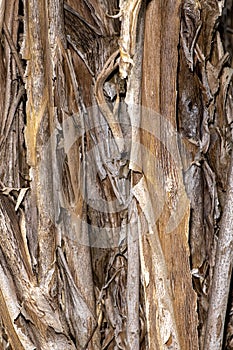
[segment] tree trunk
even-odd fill
[[[232,131],[232,49],[233,45],[232,0],[183,1],[129,0],[121,1],[27,0],[0,0],[0,82],[2,89],[0,100],[1,133],[0,144],[0,349],[133,350],[185,350],[232,349],[233,322],[232,315],[232,171],[231,167]]]

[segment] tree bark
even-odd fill
[[[231,239],[232,203],[231,136],[232,114],[232,1],[195,1],[189,0],[160,2],[139,0],[113,1],[11,0],[7,2],[0,0],[0,83],[2,89],[0,103],[0,349],[86,349],[91,350],[142,349],[178,349],[183,350],[232,349],[232,246]]]

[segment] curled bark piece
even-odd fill
[[[95,96],[99,107],[101,112],[105,118],[108,123],[120,153],[124,152],[124,143],[122,131],[119,123],[115,117],[115,107],[113,111],[111,110],[106,102],[103,92],[103,86],[108,77],[115,71],[119,64],[118,62],[114,63],[116,58],[119,54],[119,50],[116,50],[109,58],[105,64],[103,68],[96,81],[95,88]],[[117,100],[116,103],[117,105]]]

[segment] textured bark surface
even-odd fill
[[[215,0],[145,1],[141,0],[111,1],[0,0],[0,120],[0,349],[114,350],[118,349],[143,350],[184,350],[233,349],[232,288],[232,162],[232,104],[233,0],[219,1]]]
[[[180,23],[179,17],[180,3],[176,1],[176,7],[171,0],[162,5],[158,2],[149,3],[146,20],[143,67],[142,104],[152,115],[150,119],[150,130],[156,129],[156,138],[145,133],[142,137],[142,142],[155,155],[157,167],[152,167],[150,163],[144,162],[143,170],[146,177],[155,179],[148,187],[154,212],[160,211],[156,225],[156,232],[145,242],[144,251],[144,257],[149,271],[149,266],[158,265],[157,260],[163,260],[162,266],[154,270],[153,279],[147,288],[148,300],[154,300],[148,313],[148,333],[151,340],[150,349],[156,348],[191,349],[198,349],[197,329],[198,323],[196,308],[196,295],[192,288],[192,281],[190,272],[188,238],[190,211],[189,204],[184,191],[179,153],[177,148],[176,131],[176,94],[178,55],[178,50]],[[161,251],[161,257],[157,252],[159,243]],[[170,312],[170,322],[168,322],[167,312]],[[158,207],[158,195],[162,208]],[[158,174],[159,169],[162,173],[160,178]],[[156,233],[157,239],[152,238]]]

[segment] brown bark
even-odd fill
[[[176,126],[176,84],[177,76],[179,32],[180,26],[179,15],[180,3],[176,2],[176,7],[171,1],[163,5],[153,1],[149,6],[147,13],[145,35],[142,98],[142,105],[148,108],[148,113],[155,114],[156,124],[152,126],[152,118],[148,119],[151,121],[150,129],[159,128],[157,140],[147,134],[143,135],[143,141],[158,160],[156,165],[162,167],[162,179],[157,176],[158,169],[150,167],[150,163],[145,164],[143,170],[147,177],[155,180],[158,193],[156,194],[154,183],[148,185],[154,213],[157,209],[156,195],[161,196],[163,208],[157,223],[157,240],[148,238],[150,249],[145,244],[144,251],[146,263],[151,265],[150,260],[155,264],[152,257],[164,260],[164,271],[155,271],[154,275],[162,274],[149,283],[150,295],[147,296],[149,300],[155,300],[156,310],[151,309],[147,316],[150,321],[148,332],[153,340],[151,348],[163,348],[168,347],[180,349],[198,349],[196,302],[196,297],[192,285],[189,263],[188,235],[189,209],[188,201],[185,209],[182,202],[186,200],[181,181],[182,176],[179,161],[179,154],[173,146],[177,147],[175,134]],[[166,318],[158,325],[154,315],[158,313],[162,300],[160,300],[161,286],[157,293],[153,296],[158,286],[158,279],[163,279],[164,286],[170,280],[166,293],[169,299],[172,324],[166,324]],[[169,230],[168,222],[174,215],[178,218]],[[164,341],[161,333],[169,326],[170,331]],[[157,244],[161,245],[162,253],[161,257],[156,256]],[[157,333],[158,344],[155,343],[155,328]],[[183,211],[181,221],[179,217],[179,210]],[[165,189],[162,194],[160,188],[165,185]],[[167,307],[162,306],[164,314]],[[149,78],[153,75],[154,79]]]
[[[0,99],[0,311],[0,349],[139,349],[230,349],[232,336],[231,237],[231,172],[227,176],[231,158],[232,70],[228,51],[232,54],[231,1],[152,1],[130,0],[124,2],[108,1],[14,0],[0,1],[0,84],[2,88]]]

